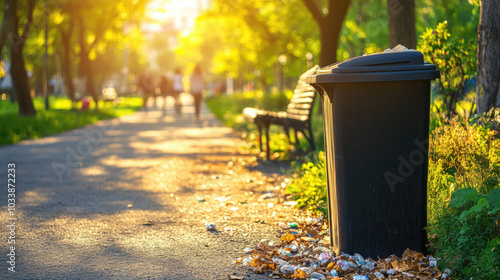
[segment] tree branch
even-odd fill
[[[27,39],[27,35],[28,37],[29,30],[33,22],[33,13],[35,5],[36,0],[29,0],[28,2],[28,6],[27,21],[24,26],[23,28],[23,32],[21,36],[21,37],[23,40],[22,46],[24,47],[25,42]]]
[[[317,23],[321,23],[324,19],[325,17],[318,8],[318,7],[314,1],[315,0],[302,0],[306,6],[307,8],[311,13],[314,19]],[[330,0],[331,3],[332,0]]]
[[[325,16],[329,19],[326,21],[330,22],[332,21],[338,24],[342,24],[346,14],[351,1],[352,0],[329,0],[329,8],[328,6],[329,12],[327,16]]]
[[[91,44],[89,46],[89,51],[93,49],[97,44],[101,38],[106,32],[110,26],[110,22],[112,21],[104,21],[108,24],[104,24],[100,26],[101,28],[97,30],[96,34],[95,32],[95,37]],[[109,17],[110,18],[115,18],[119,16],[119,13],[115,11],[116,12]]]
[[[311,13],[316,22],[321,23],[324,19],[325,18],[321,12],[318,8],[314,1],[315,0],[303,0],[303,2]],[[332,7],[332,1],[334,1],[335,0],[330,0],[330,7]]]
[[[13,20],[10,9],[15,9],[15,5],[13,5],[7,0],[4,5],[3,12],[4,14],[2,24],[0,28],[0,59],[1,61],[2,54],[2,50],[8,37],[8,34],[12,32],[13,30],[12,20]]]

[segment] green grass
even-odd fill
[[[109,119],[125,115],[130,114],[141,108],[142,104],[142,98],[136,97],[123,97],[117,105],[105,104],[101,101],[99,105],[99,110],[95,110],[95,106],[93,102],[90,109],[84,112],[78,109],[72,109],[70,100],[66,98],[54,97],[50,97],[50,110],[45,110],[44,102],[44,98],[35,97],[33,101],[37,112],[37,116],[27,117],[18,115],[18,108],[16,103],[12,103],[8,100],[0,101],[0,145],[13,144],[26,139],[35,139],[76,128],[102,120]],[[81,108],[81,102],[77,102],[76,108]]]
[[[283,94],[275,93],[270,93],[266,94],[261,91],[255,92],[246,92],[236,93],[232,95],[219,95],[206,100],[206,104],[215,115],[227,126],[242,132],[242,136],[246,139],[248,143],[247,148],[254,152],[258,152],[259,148],[257,126],[250,121],[244,119],[242,115],[242,110],[246,107],[255,107],[267,110],[278,111],[285,110],[293,93],[292,91],[287,91]],[[302,151],[310,151],[309,146],[306,139],[299,133],[299,144],[295,146],[290,145],[283,129],[279,126],[271,126],[270,131],[270,149],[275,153],[274,158],[285,159],[289,158],[291,152],[295,149]],[[312,120],[313,132],[317,150],[324,150],[323,116],[319,114],[319,108],[320,104],[316,101]],[[293,135],[291,135],[293,141],[295,140]]]

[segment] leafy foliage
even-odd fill
[[[439,89],[439,93],[442,97],[448,111],[448,118],[456,112],[456,103],[465,96],[467,89],[467,81],[475,75],[476,71],[476,45],[472,42],[454,38],[448,31],[448,23],[445,21],[438,24],[436,28],[428,28],[421,36],[418,49],[423,53],[425,60],[434,64],[441,73],[440,79],[438,83]]]
[[[456,189],[463,188],[473,188],[482,193],[488,193],[491,189],[499,187],[500,160],[500,140],[496,138],[497,132],[482,126],[476,125],[471,125],[464,121],[460,121],[456,118],[450,121],[444,122],[443,126],[437,128],[431,132],[429,147],[428,204],[428,211],[429,221],[432,223],[437,215],[442,211],[449,201],[451,193]]]
[[[439,265],[453,269],[456,279],[493,279],[499,273],[500,265],[500,258],[497,251],[500,244],[498,222],[500,207],[500,193],[498,175],[500,171],[499,159],[500,155],[500,141],[496,136],[497,132],[483,126],[469,124],[465,121],[455,118],[432,132],[430,142],[428,197],[429,232],[431,243],[431,248],[437,256],[442,258]]]
[[[292,168],[293,178],[287,189],[288,193],[291,194],[293,199],[297,201],[297,207],[299,207],[312,212],[319,212],[328,216],[327,188],[327,181],[325,156],[323,152],[319,152],[318,154],[314,153],[303,159],[303,162],[292,162]]]
[[[199,17],[195,27],[190,36],[181,37],[180,45],[176,51],[181,56],[180,60],[184,65],[201,61],[203,65],[214,73],[221,75],[228,75],[241,80],[252,81],[256,79],[267,88],[275,81],[275,73],[278,66],[278,55],[286,55],[287,61],[283,68],[286,75],[291,77],[298,76],[306,69],[306,53],[311,52],[315,57],[319,52],[318,32],[313,20],[309,15],[301,0],[269,1],[218,0],[214,2],[213,8],[207,11]]]
[[[493,188],[499,186],[500,162],[500,140],[496,138],[497,132],[481,126],[475,125],[469,125],[468,123],[455,119],[449,121],[449,125],[442,126],[433,131],[430,141],[430,155],[429,153],[430,166],[440,168],[446,176],[454,176],[448,180],[461,188],[467,186],[474,188],[483,193],[487,192]]]
[[[477,189],[466,188],[457,190],[452,193],[449,207],[444,212],[438,215],[436,223],[430,228],[432,244],[431,248],[442,258],[439,262],[441,267],[453,268],[453,276],[459,279],[496,279],[500,272],[500,255],[498,251],[500,244],[499,234],[500,230],[499,220],[500,216],[500,189],[493,189],[487,194],[478,194]]]

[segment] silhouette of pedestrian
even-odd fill
[[[174,69],[173,84],[173,90],[174,94],[175,102],[176,113],[179,115],[181,113],[181,109],[182,105],[180,99],[180,94],[184,91],[182,83],[182,73],[181,69],[178,67]]]
[[[147,69],[145,69],[141,74],[138,81],[138,85],[142,92],[143,96],[143,108],[146,108],[148,99],[153,93],[154,95],[155,87],[155,83],[152,76],[151,75]]]
[[[172,97],[174,96],[173,85],[173,83],[171,79],[169,79],[169,77],[165,75],[162,75],[160,78],[160,86],[159,84],[161,94],[163,97],[164,103],[163,101],[163,106],[162,110],[166,111],[167,97],[171,96]]]
[[[199,64],[197,64],[190,78],[190,90],[193,97],[194,98],[195,110],[196,119],[199,120],[200,118],[200,109],[202,98],[202,93],[205,87],[205,82],[201,68]]]

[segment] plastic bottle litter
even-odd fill
[[[312,274],[314,272],[314,268],[312,267],[301,267],[300,270],[301,270],[308,274]]]
[[[268,246],[273,247],[280,245],[279,244],[279,243],[274,241],[270,241],[268,244]]]
[[[274,257],[272,260],[273,260],[273,262],[277,263],[281,266],[287,265],[290,264],[286,261],[282,259]]]
[[[353,280],[369,280],[369,277],[365,275],[355,275],[357,276],[353,276]]]
[[[282,267],[281,265],[280,271],[284,274],[288,273],[292,273],[299,268],[299,266],[291,265],[283,265]]]
[[[326,252],[322,252],[324,253],[321,253],[318,257],[319,262],[322,264],[324,264],[328,262],[329,261],[331,257],[330,253]]]
[[[390,275],[394,275],[395,271],[394,269],[391,269],[387,271],[387,274]]]
[[[354,255],[354,259],[356,263],[356,264],[361,265],[365,264],[364,263],[364,259],[360,254],[356,253]]]
[[[338,266],[344,271],[348,270],[348,269],[353,267],[357,267],[357,265],[351,262],[343,260],[339,260],[337,263]]]
[[[379,272],[375,272],[374,275],[376,278],[380,279],[384,279],[385,278],[383,274]]]
[[[370,271],[374,269],[375,267],[375,263],[370,261],[364,261],[365,264],[361,266],[362,271],[363,270],[367,270]]]
[[[311,278],[314,279],[324,279],[325,277],[324,275],[316,272],[314,272],[311,274]]]
[[[333,269],[330,271],[330,274],[335,277],[339,275],[339,272],[337,270]]]
[[[437,265],[437,261],[434,257],[430,256],[429,257],[429,266],[434,267],[438,266]]]
[[[288,225],[289,227],[293,229],[297,229],[298,227],[296,222],[290,222]]]
[[[449,269],[447,267],[442,274],[442,277],[445,279],[453,272]]]
[[[215,231],[216,229],[216,224],[214,223],[208,223],[205,225],[207,230],[210,231]]]
[[[248,266],[249,264],[253,259],[252,257],[245,257],[244,259],[243,257],[242,263],[244,266]]]

